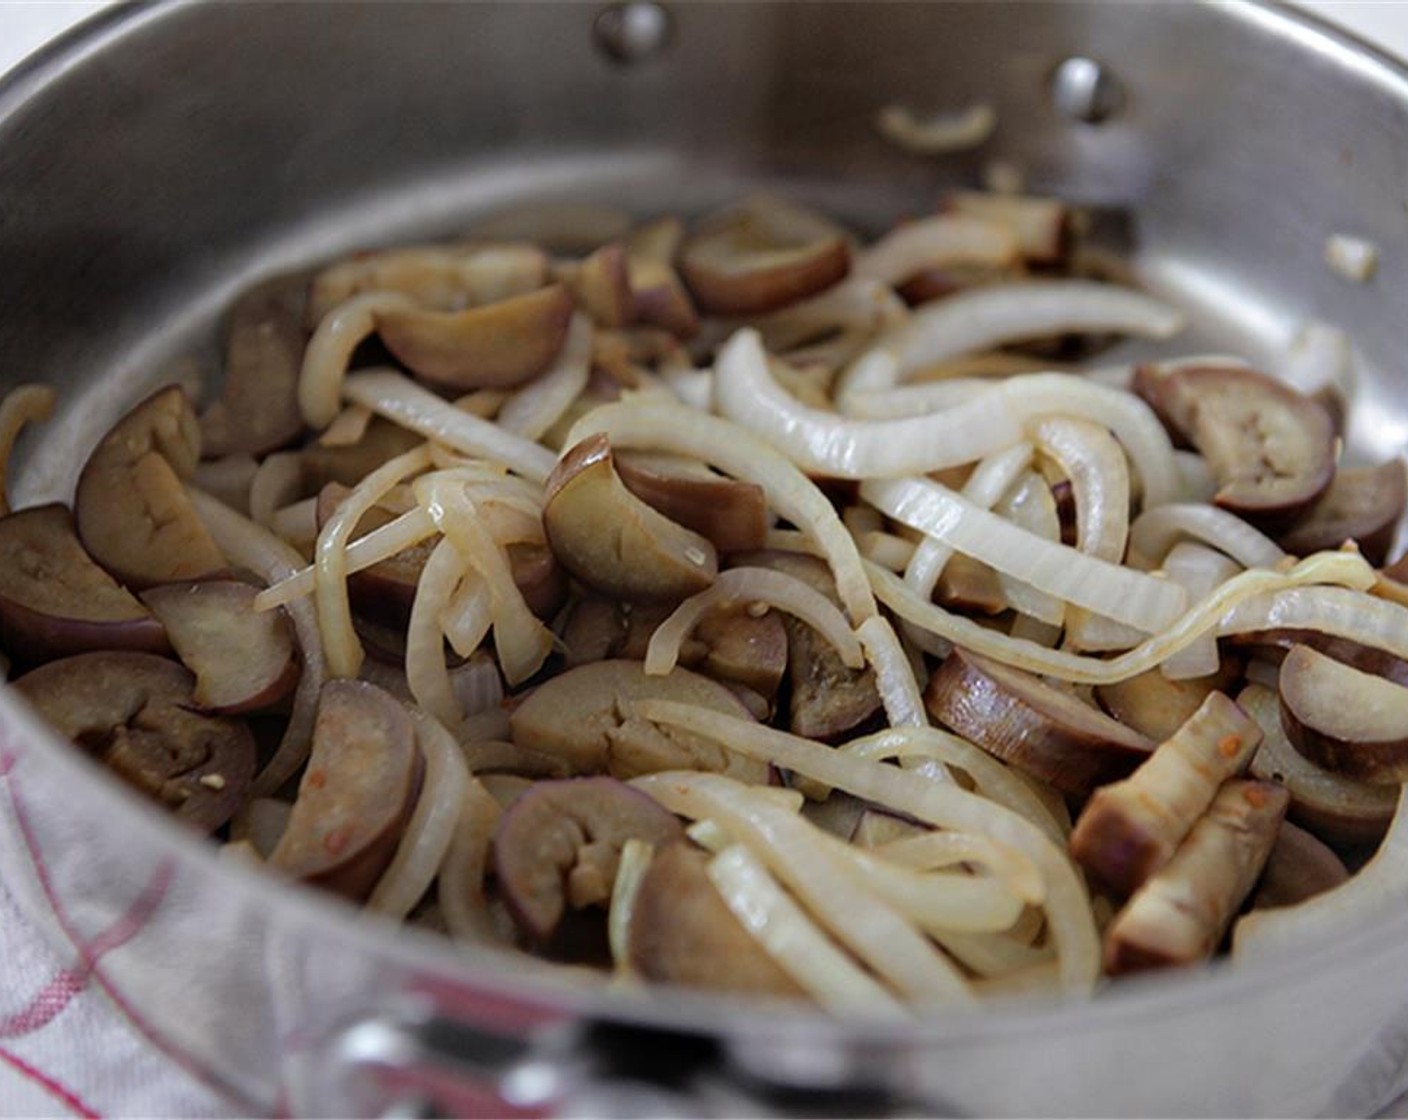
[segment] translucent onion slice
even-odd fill
[[[570,447],[589,435],[605,431],[615,448],[669,451],[695,458],[737,478],[761,485],[774,512],[804,529],[828,561],[834,576],[839,596],[853,624],[858,624],[875,613],[875,606],[855,544],[826,495],[781,454],[739,426],[678,405],[617,403],[597,408],[577,422],[565,444]]]
[[[917,870],[933,870],[965,864],[976,864],[985,868],[1017,897],[1031,905],[1038,906],[1045,900],[1045,888],[1038,869],[1028,856],[987,836],[949,831],[933,831],[896,840],[868,850],[877,858]]]
[[[1080,552],[1117,564],[1122,563],[1126,549],[1129,526],[1130,483],[1125,455],[1119,444],[1105,427],[1084,419],[1065,416],[1050,416],[1034,422],[1032,432],[1037,448],[1057,465],[1071,484],[1076,520],[1076,547]]]
[[[459,656],[468,657],[480,647],[492,626],[489,589],[481,577],[468,571],[441,614],[440,623],[445,637]]]
[[[1276,371],[1281,380],[1300,393],[1311,396],[1327,391],[1337,392],[1346,403],[1352,399],[1354,387],[1354,362],[1352,345],[1345,332],[1324,322],[1312,320],[1306,323],[1291,344]]]
[[[909,659],[889,621],[877,614],[860,625],[854,633],[864,651],[865,657],[874,671],[877,688],[889,723],[895,727],[927,727],[929,722],[918,683]],[[941,768],[934,768],[934,777],[942,779],[946,776]]]
[[[707,867],[708,876],[733,914],[781,968],[825,1009],[840,1014],[902,1019],[906,1012],[892,996],[830,941],[775,880],[759,860],[742,845],[735,845],[716,856]]]
[[[429,449],[423,445],[390,460],[366,476],[349,494],[328,519],[319,535],[315,553],[315,602],[329,676],[337,678],[355,678],[363,658],[363,649],[353,626],[347,587],[347,544],[353,530],[363,517],[392,487],[428,466],[430,461]]]
[[[299,406],[305,420],[311,428],[321,429],[332,423],[338,414],[343,383],[352,356],[357,347],[377,330],[377,315],[384,312],[411,310],[415,305],[406,296],[384,291],[376,291],[355,296],[329,310],[319,323],[305,351],[298,386]]]
[[[1013,376],[994,383],[991,379],[958,379],[905,386],[838,399],[838,406],[843,415],[919,425],[921,419],[930,439],[960,440],[945,466],[968,462],[1013,443],[1020,437],[1006,438],[1010,426],[1021,427],[1036,418],[1054,414],[1081,417],[1105,426],[1116,436],[1139,474],[1145,508],[1173,501],[1182,493],[1183,481],[1167,431],[1145,402],[1128,392],[1093,383],[1077,375],[1058,373],[1033,373]],[[992,444],[973,454],[969,446],[979,442]],[[983,441],[971,429],[981,424]],[[994,414],[1006,418],[1006,423],[993,419]]]
[[[690,407],[703,412],[713,411],[714,372],[711,366],[707,368],[666,370],[662,374],[662,380],[680,402]]]
[[[590,372],[594,329],[590,318],[581,311],[572,316],[562,347],[548,369],[512,395],[503,405],[497,416],[497,423],[507,431],[537,442],[561,418],[587,385]]]
[[[1405,883],[1408,879],[1408,784],[1403,785],[1389,828],[1372,858],[1349,879],[1330,890],[1293,906],[1253,911],[1243,916],[1233,929],[1233,960],[1239,961],[1272,955],[1350,935],[1401,909]]]
[[[1170,579],[1184,587],[1188,593],[1190,602],[1199,602],[1242,569],[1236,562],[1216,550],[1183,540],[1174,546],[1164,559],[1163,568]],[[1199,638],[1185,649],[1169,657],[1161,667],[1164,676],[1171,680],[1195,679],[1217,672],[1221,663],[1215,636],[1210,633]]]
[[[250,517],[258,524],[270,528],[276,510],[294,501],[302,491],[303,475],[303,458],[300,452],[279,452],[267,456],[257,468],[251,481],[249,496]]]
[[[557,461],[552,452],[491,422],[462,411],[397,372],[383,369],[359,372],[347,378],[343,391],[347,398],[406,428],[464,454],[501,462],[523,477],[542,483]]]
[[[1205,459],[1199,453],[1176,449],[1173,454],[1180,479],[1180,490],[1176,501],[1197,504],[1206,504],[1211,502],[1219,487],[1211,468]]]
[[[633,838],[627,840],[621,849],[616,877],[612,889],[608,912],[608,941],[613,963],[618,972],[629,972],[629,938],[635,903],[641,884],[654,856],[653,846],[641,840]]]
[[[330,447],[346,446],[358,443],[363,437],[372,417],[371,411],[363,406],[357,405],[350,405],[342,409],[325,430],[321,433],[316,442],[321,446]]]
[[[317,536],[317,498],[309,498],[285,506],[274,511],[268,526],[276,535],[298,547],[311,547]]]
[[[997,112],[989,102],[977,102],[961,110],[948,112],[924,119],[919,118],[906,106],[895,104],[884,107],[876,116],[876,126],[882,135],[906,151],[922,155],[940,155],[976,147],[988,139],[997,125]]]
[[[487,792],[478,780],[471,777],[466,780],[461,807],[453,839],[438,873],[437,898],[441,912],[452,937],[471,944],[498,943],[501,939],[489,913],[484,888],[484,881],[493,836],[502,811],[497,800]]]
[[[1084,882],[1067,857],[1034,825],[1004,807],[953,786],[920,780],[894,767],[839,752],[830,747],[744,720],[684,704],[662,701],[644,701],[632,706],[639,717],[706,736],[737,751],[939,827],[988,835],[1013,846],[1033,859],[1042,873],[1047,893],[1046,910],[1051,936],[1058,949],[1062,986],[1071,991],[1089,991],[1098,975],[1100,947]]]
[[[46,421],[52,416],[57,396],[50,386],[36,384],[24,384],[8,392],[0,402],[0,517],[10,513],[7,484],[9,463],[15,443],[22,429],[27,425]]]
[[[865,877],[846,859],[817,839],[824,834],[800,817],[749,796],[747,787],[719,775],[678,771],[638,777],[631,782],[672,812],[693,819],[713,819],[750,849],[858,959],[909,1000],[963,1002],[968,990],[960,974],[894,907],[882,899]]]
[[[979,793],[1030,821],[1057,843],[1064,845],[1065,835],[1060,823],[1030,787],[1004,764],[973,744],[943,729],[927,727],[920,729],[890,728],[849,742],[839,749],[857,757],[878,761],[926,758],[938,760],[966,773]],[[1042,896],[1028,897],[1031,888],[1024,887],[1021,893],[1029,901],[1038,902]]]
[[[409,689],[422,710],[448,728],[454,728],[462,721],[463,714],[452,686],[444,654],[444,634],[440,620],[466,569],[466,563],[451,541],[443,538],[431,553],[418,581],[406,633],[405,673]]]
[[[302,662],[301,676],[295,693],[291,713],[279,745],[251,787],[251,797],[269,797],[278,791],[306,761],[310,751],[318,697],[327,674],[320,631],[313,604],[306,601],[289,602],[287,608],[299,645]],[[251,572],[270,585],[283,580],[300,569],[304,560],[292,547],[268,531],[197,488],[187,485],[186,494],[220,552],[234,565]]]
[[[465,794],[470,778],[461,753],[453,737],[436,721],[418,712],[413,712],[418,743],[424,757],[425,767],[421,793],[396,853],[368,900],[366,909],[402,919],[425,894],[442,865],[455,834],[457,823],[465,804]]]
[[[1066,601],[1146,631],[1158,632],[1186,610],[1186,595],[1178,585],[1091,556],[1031,534],[928,479],[873,479],[861,483],[860,496],[902,523],[943,540],[962,553]]]
[[[956,933],[944,933],[941,940],[946,950],[980,978],[974,982],[975,989],[984,997],[1022,992],[1048,991],[1059,988],[1059,976],[1053,952],[1046,946],[1037,948],[1009,935],[975,935]]]
[[[976,653],[1031,672],[1083,684],[1114,683],[1152,669],[1211,629],[1222,636],[1268,628],[1305,626],[1386,649],[1408,659],[1408,612],[1399,607],[1395,616],[1380,615],[1375,605],[1393,606],[1361,593],[1373,585],[1374,571],[1359,555],[1340,552],[1315,554],[1284,573],[1251,569],[1229,580],[1167,628],[1126,653],[1107,659],[1081,656],[1005,635],[915,597],[897,576],[872,564],[865,566],[879,600],[901,618]]]
[[[902,322],[908,318],[909,312],[904,302],[888,284],[862,277],[849,277],[819,294],[773,313],[757,317],[749,321],[761,334],[766,345],[774,354],[789,350],[802,343],[837,333],[862,332],[869,334],[882,327]],[[728,334],[741,323],[733,322],[721,325]]]
[[[495,646],[505,679],[512,685],[520,683],[537,672],[553,648],[553,634],[532,613],[513,579],[507,556],[495,543],[482,522],[466,485],[437,473],[417,481],[417,495],[439,529],[484,581],[489,591]]]
[[[900,224],[879,240],[854,256],[851,275],[873,278],[894,287],[925,268],[977,263],[1001,268],[1020,261],[1020,248],[1013,232],[1003,223],[967,216],[941,215]]]
[[[862,645],[842,614],[827,597],[797,578],[777,570],[746,566],[722,571],[708,588],[686,599],[656,628],[649,641],[644,661],[644,671],[649,675],[666,675],[674,669],[683,643],[701,619],[715,608],[757,603],[781,610],[805,622],[830,643],[848,667],[859,670],[866,663]]]
[[[1160,563],[1179,537],[1188,537],[1219,550],[1246,568],[1275,568],[1287,559],[1287,554],[1272,540],[1236,515],[1212,505],[1188,503],[1174,503],[1147,510],[1134,521],[1130,533],[1131,550],[1152,563]]]
[[[1054,333],[1110,331],[1160,339],[1170,337],[1184,326],[1183,314],[1165,303],[1127,288],[1081,280],[1050,280],[1010,284],[962,292],[920,308],[909,320],[878,338],[875,345],[892,353],[898,361],[893,374],[900,380],[918,369],[974,351],[998,348],[1025,339]],[[874,366],[866,379],[848,375],[839,387],[838,396],[857,391],[890,388],[895,382],[876,378],[882,367]]]
[[[1050,486],[1039,470],[1029,469],[1022,472],[1012,486],[992,506],[994,513],[1016,527],[1053,544],[1061,544],[1061,523],[1058,509]],[[1064,628],[1067,612],[1065,601],[1009,574],[999,572],[998,577],[1003,594],[1009,604],[1019,615],[1056,628]]]

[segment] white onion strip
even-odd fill
[[[1160,630],[1186,610],[1186,596],[1182,588],[1167,581],[1092,557],[1028,533],[937,483],[927,479],[875,479],[862,482],[859,494],[892,518],[950,544],[957,551],[1074,604],[1152,633]]]
[[[300,679],[294,697],[292,711],[277,749],[251,786],[251,797],[272,797],[305,762],[310,751],[318,697],[327,674],[317,617],[312,602],[289,602],[287,609],[299,644],[302,663]],[[290,545],[216,499],[189,484],[184,488],[196,511],[221,553],[233,564],[252,572],[270,584],[284,579],[302,566],[302,558]]]
[[[893,628],[887,619],[877,614],[860,625],[855,634],[875,675],[876,684],[888,722],[895,727],[925,727],[929,724],[920,689],[909,660]],[[933,768],[933,776],[941,781],[946,776],[940,768]]]
[[[574,425],[565,444],[570,447],[589,435],[606,432],[615,448],[670,451],[696,458],[737,478],[762,486],[775,513],[804,529],[822,551],[833,572],[839,596],[853,624],[858,624],[875,613],[875,606],[855,544],[829,500],[806,476],[772,447],[735,424],[674,404],[621,402],[594,409]]]
[[[864,876],[847,860],[817,841],[818,830],[796,815],[749,796],[748,787],[719,775],[678,771],[638,777],[631,782],[672,812],[694,819],[714,819],[757,854],[823,924],[865,964],[907,998],[929,1001],[964,1001],[967,986],[957,971],[900,913],[878,895]]]
[[[675,667],[683,643],[698,622],[711,610],[745,604],[761,603],[788,613],[808,624],[830,643],[846,666],[858,670],[866,664],[862,645],[842,614],[827,597],[797,578],[781,571],[755,567],[740,567],[721,572],[709,587],[685,600],[656,629],[649,640],[644,661],[644,673],[655,676],[666,675]]]
[[[916,597],[895,575],[874,565],[866,567],[878,598],[900,617],[961,647],[1021,669],[1078,683],[1098,684],[1122,681],[1155,667],[1211,629],[1223,635],[1273,627],[1305,626],[1387,649],[1408,660],[1408,612],[1401,608],[1391,617],[1381,614],[1375,605],[1393,606],[1360,593],[1374,585],[1374,570],[1356,553],[1316,553],[1285,573],[1251,569],[1234,577],[1160,633],[1127,652],[1108,659],[1080,656],[1004,635]]]
[[[413,309],[414,304],[404,296],[386,291],[377,291],[355,296],[329,310],[319,323],[305,351],[298,384],[298,401],[303,417],[310,427],[321,429],[332,423],[339,411],[341,391],[349,363],[356,348],[377,330],[377,315],[383,312]]]
[[[319,535],[315,552],[315,602],[329,675],[336,678],[351,678],[356,676],[363,657],[363,650],[353,625],[346,581],[347,569],[347,543],[353,530],[367,512],[395,485],[430,464],[429,449],[423,445],[390,460],[366,476],[349,494],[328,519]]]
[[[297,499],[303,488],[303,455],[298,452],[279,452],[267,456],[256,469],[250,484],[248,501],[251,518],[258,524],[270,528],[276,511]]]
[[[1216,550],[1183,540],[1175,545],[1164,558],[1163,567],[1169,578],[1184,587],[1192,603],[1200,601],[1241,570],[1240,565]],[[1199,638],[1185,649],[1169,657],[1161,666],[1163,675],[1170,680],[1196,679],[1217,672],[1220,664],[1220,657],[1215,635],[1209,633]]]
[[[343,391],[347,398],[406,428],[464,454],[499,461],[524,477],[536,482],[544,481],[557,461],[553,453],[535,443],[507,431],[495,424],[462,411],[395,371],[379,369],[357,373],[347,378]]]
[[[1130,533],[1131,550],[1152,563],[1159,563],[1179,537],[1191,537],[1221,551],[1246,568],[1274,568],[1286,560],[1287,555],[1274,541],[1234,514],[1211,505],[1191,503],[1175,503],[1147,510],[1135,520]]]
[[[445,637],[459,656],[468,657],[480,647],[492,626],[491,598],[487,584],[477,574],[467,572],[440,615],[440,623]]]
[[[441,539],[426,562],[418,581],[406,633],[405,671],[408,686],[414,699],[427,714],[452,730],[464,717],[453,689],[444,654],[444,636],[440,619],[466,569],[466,562],[450,540]]]
[[[621,850],[608,910],[608,942],[614,966],[619,973],[630,972],[629,955],[630,928],[639,889],[654,857],[653,845],[632,837],[627,840]]]
[[[504,404],[497,415],[497,423],[507,431],[527,439],[538,440],[559,420],[587,385],[591,367],[593,328],[590,318],[581,312],[573,314],[562,346],[549,368],[525,386],[519,389]]]
[[[875,346],[894,354],[898,362],[892,374],[902,380],[914,370],[974,351],[996,348],[1016,341],[1052,333],[1110,331],[1161,339],[1173,336],[1185,323],[1182,313],[1168,305],[1138,292],[1112,285],[1079,280],[1049,280],[996,286],[962,292],[924,306],[902,325],[879,337]],[[849,376],[839,385],[839,396],[862,390],[889,388],[894,383]]]
[[[1002,267],[1014,264],[1020,259],[1020,249],[1014,233],[1000,222],[960,215],[940,215],[901,224],[868,247],[856,253],[852,264],[851,275],[871,278],[896,286],[923,269],[974,263]]]
[[[910,153],[922,155],[940,155],[977,147],[987,140],[997,126],[997,112],[988,101],[974,103],[961,110],[945,112],[925,119],[918,118],[907,106],[896,104],[886,106],[876,116],[876,128],[884,137]]]
[[[477,779],[471,777],[466,780],[461,808],[453,839],[438,873],[437,900],[448,929],[454,938],[471,944],[498,943],[501,939],[488,912],[484,883],[493,835],[502,811],[496,799],[488,793]]]
[[[985,868],[1017,897],[1031,905],[1039,906],[1045,900],[1045,889],[1040,873],[1030,858],[1021,852],[988,836],[950,831],[931,831],[893,841],[868,850],[875,857],[916,870],[925,871],[955,866],[962,863],[977,864]]]
[[[1076,520],[1077,539],[1076,548],[1081,552],[1115,564],[1123,563],[1129,528],[1130,483],[1125,455],[1119,444],[1104,426],[1077,417],[1053,416],[1041,419],[1033,425],[1033,437],[1039,451],[1056,463],[1071,484]]]
[[[1066,856],[1034,825],[1001,806],[953,786],[922,780],[893,767],[855,757],[821,744],[743,720],[693,706],[665,701],[640,701],[631,707],[639,717],[693,732],[727,744],[728,748],[940,827],[993,836],[1030,856],[1041,871],[1047,892],[1046,910],[1051,936],[1059,950],[1062,986],[1071,991],[1089,991],[1099,971],[1100,943],[1090,915],[1089,897],[1083,881]]]
[[[442,864],[454,837],[470,778],[461,753],[454,739],[437,721],[415,711],[416,735],[425,763],[421,793],[392,861],[378,882],[366,905],[366,910],[403,919],[426,893]]]
[[[906,1014],[901,1005],[881,986],[822,934],[755,856],[740,845],[734,845],[711,860],[706,873],[731,912],[777,964],[828,1011],[845,1015],[903,1018]]]
[[[1050,485],[1038,469],[1030,469],[1023,472],[1012,487],[993,504],[993,512],[1014,526],[1053,544],[1061,544],[1061,524],[1058,509]],[[1063,599],[1033,587],[1025,581],[998,571],[998,577],[1003,596],[1019,616],[1059,629],[1064,627],[1067,614],[1067,605]]]

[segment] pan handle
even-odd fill
[[[726,1043],[709,1035],[586,1019],[548,1022],[517,1036],[496,1032],[420,1000],[355,1021],[331,1035],[322,1051],[312,1088],[319,1111],[326,1115],[393,1117],[526,1117],[619,1118],[896,1116],[917,1114],[913,1107],[882,1088],[843,1084],[809,1089],[769,1082],[732,1060]]]

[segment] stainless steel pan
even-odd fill
[[[88,446],[144,387],[190,372],[231,293],[261,275],[358,246],[454,231],[475,216],[526,197],[608,200],[643,212],[698,209],[763,183],[824,204],[865,228],[922,207],[996,157],[1022,167],[1031,188],[1133,212],[1137,266],[1147,282],[1193,308],[1202,334],[1257,356],[1275,350],[1308,314],[1352,331],[1366,361],[1354,441],[1376,457],[1401,450],[1408,430],[1408,315],[1408,76],[1399,65],[1287,11],[1251,4],[779,4],[598,7],[554,4],[165,4],[118,8],[28,63],[0,88],[0,380],[45,379],[62,388],[61,416],[23,448],[20,500],[67,497]],[[1372,1111],[1394,1089],[1408,1050],[1408,915],[1275,966],[1123,986],[1087,1006],[1025,1007],[935,1020],[888,1032],[691,996],[649,1001],[586,995],[517,975],[505,958],[464,954],[225,864],[105,779],[0,690],[0,871],[41,923],[93,956],[92,936],[141,897],[154,911],[145,934],[97,961],[97,975],[153,1035],[250,1111],[373,1112],[426,1096],[448,1111],[525,1109],[607,1114],[924,1111],[1029,1114],[1336,1114]],[[921,111],[993,102],[1001,124],[979,152],[920,159],[885,144],[871,126],[877,108],[896,101]],[[1368,236],[1383,250],[1376,279],[1354,286],[1321,263],[1329,233]]]

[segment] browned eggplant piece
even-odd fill
[[[1278,665],[1289,651],[1298,645],[1307,646],[1326,656],[1367,673],[1408,687],[1408,663],[1383,650],[1317,631],[1291,628],[1275,628],[1261,631],[1249,631],[1223,639],[1230,645],[1254,648],[1260,657]]]
[[[846,666],[829,642],[802,621],[786,615],[782,620],[788,640],[789,730],[800,736],[830,742],[842,740],[872,722],[883,709],[872,669],[855,670]],[[819,558],[799,553],[771,550],[740,554],[731,558],[734,564],[770,567],[802,580],[840,605],[829,566]]]
[[[1213,691],[1189,720],[1172,736],[1160,744],[1129,778],[1096,789],[1077,821],[1068,844],[1073,857],[1119,897],[1127,897],[1168,862],[1186,835],[1210,805],[1223,782],[1243,772],[1263,738],[1259,726],[1227,696]]]
[[[316,495],[328,484],[335,482],[345,487],[353,487],[375,469],[396,456],[419,445],[423,441],[420,436],[380,417],[373,417],[360,440],[353,444],[331,446],[315,443],[300,450],[303,494]]]
[[[644,793],[612,778],[596,777],[537,782],[512,801],[500,819],[493,841],[493,864],[499,891],[518,927],[535,945],[550,942],[569,909],[576,911],[608,903],[614,886],[623,845],[632,838],[660,848],[684,837],[679,820]]]
[[[1374,467],[1341,467],[1323,496],[1278,540],[1282,547],[1294,555],[1302,556],[1319,551],[1339,548],[1346,540],[1354,540],[1365,557],[1377,567],[1383,564],[1408,495],[1408,485],[1402,460],[1394,459]]]
[[[566,601],[570,588],[567,574],[548,545],[524,541],[509,543],[505,548],[512,578],[530,611],[545,622],[553,619]]]
[[[594,595],[587,595],[574,604],[565,622],[562,634],[565,664],[569,667],[610,659],[643,660],[652,634],[674,609],[670,604],[631,603]],[[697,663],[703,652],[702,642],[692,636],[685,639],[679,661],[687,666]]]
[[[850,269],[850,248],[844,236],[809,229],[784,230],[744,209],[712,220],[684,243],[680,257],[680,272],[697,304],[708,313],[719,315],[752,315],[775,311],[823,290],[843,279]]]
[[[175,662],[145,652],[89,652],[46,664],[18,679],[13,685],[60,734],[64,735],[136,789],[203,832],[222,826],[243,802],[253,778],[256,761],[255,739],[244,722],[192,712],[194,679],[190,672]]]
[[[923,696],[932,717],[1002,760],[1051,784],[1062,793],[1085,797],[1096,787],[1126,776],[1148,756],[1156,745],[1148,738],[1030,675],[956,648],[934,672]]]
[[[129,588],[142,589],[163,583],[212,578],[229,568],[187,497],[180,481],[191,476],[200,457],[200,432],[188,398],[179,386],[169,386],[146,398],[115,424],[91,454],[78,480],[74,511],[78,535],[91,557]]]
[[[577,303],[599,327],[615,330],[630,324],[635,314],[635,303],[630,284],[625,247],[621,242],[612,242],[598,248],[579,263],[575,262],[559,270],[560,277],[570,290]]]
[[[391,862],[418,795],[422,778],[423,762],[412,719],[404,707],[381,688],[363,681],[336,680],[325,683],[320,694],[311,753],[287,827],[268,862],[291,876],[308,881],[354,901],[365,899]]]
[[[1270,909],[1296,905],[1338,886],[1349,878],[1349,872],[1338,855],[1311,833],[1284,820],[1253,897],[1252,909]]]
[[[445,387],[463,390],[490,387],[510,387],[524,383],[545,370],[561,350],[575,303],[564,285],[554,284],[537,290],[460,311],[444,312],[411,307],[382,311],[376,316],[379,337],[394,356],[419,377]]]
[[[775,962],[739,922],[707,877],[708,855],[687,842],[671,844],[656,853],[638,888],[629,930],[628,961],[640,976],[650,981],[718,991],[802,998],[805,992]]]
[[[710,540],[719,552],[754,550],[763,547],[769,526],[767,499],[761,486],[724,477],[696,464],[699,469],[690,471],[687,460],[679,460],[678,465],[661,456],[646,458],[628,452],[615,457],[615,465],[622,482],[629,491],[666,517]]]
[[[1326,492],[1334,475],[1337,443],[1332,419],[1321,404],[1252,369],[1208,366],[1148,372],[1135,386],[1158,402],[1154,409],[1204,455],[1219,485],[1215,503],[1273,532],[1290,524]]]
[[[936,589],[936,599],[943,605],[965,611],[995,616],[1007,609],[1008,605],[1000,580],[992,567],[960,554],[951,557],[945,566]]]
[[[1265,737],[1250,766],[1251,774],[1258,779],[1278,782],[1286,787],[1291,796],[1290,818],[1321,837],[1340,844],[1376,844],[1386,831],[1396,806],[1397,792],[1394,787],[1357,782],[1331,772],[1306,759],[1291,744],[1282,725],[1279,698],[1274,690],[1251,684],[1238,695],[1238,703],[1256,719]]]
[[[634,317],[639,323],[658,326],[681,340],[692,338],[700,329],[699,315],[674,266],[674,262],[684,238],[684,225],[678,218],[666,217],[647,224],[631,232],[626,240],[629,284],[632,290]]]
[[[203,455],[212,458],[238,453],[262,455],[291,443],[303,430],[303,420],[296,396],[306,339],[304,328],[306,278],[278,277],[251,290],[237,302],[231,313],[226,346],[225,376],[220,397],[200,416]]]
[[[625,487],[616,469],[609,440],[602,434],[585,439],[564,454],[545,484],[543,525],[550,547],[564,568],[588,587],[613,597],[640,602],[677,601],[706,588],[717,574],[717,554],[712,542],[657,512]]]
[[[517,745],[561,757],[582,774],[606,772],[623,779],[670,769],[694,769],[720,772],[750,784],[767,784],[767,765],[730,752],[712,741],[662,729],[629,713],[631,703],[648,699],[676,700],[748,719],[749,712],[727,687],[680,667],[665,676],[647,676],[640,662],[611,659],[577,667],[550,679],[528,694],[509,716],[513,739]]]
[[[285,699],[294,689],[301,673],[298,650],[290,622],[283,610],[255,611],[256,587],[237,581],[208,581],[184,584],[170,584],[144,592],[141,599],[163,625],[179,658],[197,676],[193,702],[203,710],[232,715],[270,709]]]
[[[1190,718],[1211,692],[1226,692],[1241,678],[1243,666],[1236,658],[1222,657],[1217,672],[1206,677],[1172,681],[1156,668],[1119,682],[1095,686],[1094,693],[1099,704],[1113,718],[1157,742],[1167,740]]]
[[[1285,789],[1273,783],[1234,779],[1224,784],[1206,814],[1199,820],[1167,865],[1144,884],[1105,932],[1104,967],[1110,975],[1192,964],[1210,957],[1267,862],[1290,798]]]
[[[1282,662],[1279,678],[1282,721],[1291,742],[1302,755],[1328,770],[1369,784],[1399,784],[1408,779],[1408,688],[1349,666],[1305,646],[1294,647]]]
[[[16,661],[32,664],[85,651],[127,649],[165,654],[170,648],[163,625],[89,556],[78,541],[71,514],[65,506],[54,504],[22,510],[0,519],[0,645]]]

